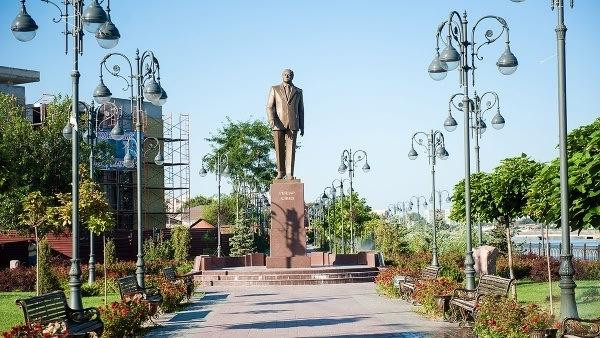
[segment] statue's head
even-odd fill
[[[290,69],[284,69],[282,73],[282,78],[284,83],[288,83],[288,84],[292,83],[293,77],[294,79],[294,72]]]

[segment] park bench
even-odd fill
[[[193,296],[194,288],[194,284],[192,275],[184,275],[180,276],[176,275],[175,267],[167,267],[163,269],[163,274],[166,280],[174,284],[177,283],[184,283],[186,287],[186,294],[188,301]]]
[[[476,308],[482,297],[487,296],[492,296],[507,297],[510,288],[514,281],[515,280],[492,275],[481,275],[476,290],[469,290],[461,288],[455,289],[449,303],[451,313],[451,317],[454,321],[458,320],[459,315],[462,323],[474,320]]]
[[[422,270],[421,275],[417,278],[413,278],[407,275],[403,280],[399,281],[399,289],[403,299],[409,300],[414,292],[415,291],[416,283],[419,281],[436,279],[438,276],[441,269],[440,267],[428,266]]]
[[[16,300],[17,305],[21,306],[23,311],[26,325],[31,325],[35,323],[39,323],[44,326],[56,322],[64,322],[69,335],[76,336],[84,336],[94,331],[99,337],[102,334],[104,326],[97,308],[87,308],[80,311],[74,310],[68,306],[65,295],[63,291],[55,291],[45,294],[25,299],[20,299]]]
[[[155,305],[159,305],[162,301],[162,296],[158,288],[154,287],[148,287],[142,288],[137,282],[136,276],[133,275],[120,278],[117,281],[119,288],[120,295],[122,300],[128,297],[138,294],[142,296],[142,301]]]
[[[563,331],[564,329],[563,337],[568,338],[596,338],[600,337],[600,317],[599,318],[591,319],[567,318],[563,320]]]

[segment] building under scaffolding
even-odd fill
[[[155,138],[159,141],[158,147],[153,141],[146,141],[144,145],[143,196],[144,226],[145,230],[159,230],[175,223],[180,223],[189,219],[189,208],[188,203],[190,191],[189,152],[189,115],[185,114],[175,116],[171,113],[163,114],[161,108],[144,102],[141,118],[144,139]],[[122,159],[127,148],[134,152],[135,147],[133,142],[129,143],[125,140],[115,142],[116,158],[115,164],[102,170],[101,182],[108,196],[109,202],[116,214],[117,229],[136,229],[136,173],[135,168],[129,169],[122,165]],[[123,111],[121,119],[126,136],[134,138],[133,131],[136,124],[135,114],[131,114],[129,100],[113,99],[113,102]],[[158,151],[162,151],[164,156],[164,164],[159,166],[153,160]],[[117,120],[106,122],[103,126],[106,131],[106,138],[110,138],[108,132]]]
[[[169,227],[181,224],[189,225],[190,213],[188,201],[190,200],[190,167],[189,144],[189,114],[180,114],[176,116],[172,114],[163,114],[162,119],[163,135],[160,139],[164,156],[163,172],[149,171],[145,182],[146,200],[149,204],[146,208],[146,224],[163,224]],[[162,208],[151,204],[163,200]],[[157,173],[158,177],[150,176]],[[163,178],[161,182],[161,173]]]

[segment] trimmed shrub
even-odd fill
[[[119,302],[113,302],[109,305],[104,306],[100,308],[101,317],[104,323],[103,337],[134,337],[141,336],[142,330],[142,324],[152,317],[157,312],[153,305],[142,302],[140,294],[127,298]]]
[[[39,271],[39,289],[40,294],[42,294],[57,290],[61,290],[61,285],[59,280],[57,276],[53,271],[51,264],[52,250],[49,243],[45,238],[39,241],[38,259],[39,265],[38,267]]]
[[[171,240],[174,251],[173,258],[177,261],[186,261],[189,257],[189,252],[191,245],[191,235],[188,227],[182,226],[178,226],[173,229],[171,235]]]
[[[116,263],[117,263],[116,247],[114,241],[111,239],[107,239],[106,242],[104,250],[105,250],[106,261],[105,264],[107,264],[107,268]]]
[[[185,299],[186,293],[186,285],[181,281],[174,283],[170,282],[162,277],[158,279],[158,286],[161,292],[163,299],[160,305],[161,310],[166,313],[171,313],[176,311],[181,308],[181,302]]]

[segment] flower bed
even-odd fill
[[[58,338],[69,337],[68,332],[64,323],[59,322],[55,322],[49,324],[45,327],[39,323],[35,323],[31,325],[16,325],[10,329],[12,330],[7,331],[2,334],[3,338],[19,338],[23,337],[30,338],[42,338],[51,337]]]
[[[529,337],[531,333],[535,331],[549,329],[556,326],[554,318],[537,306],[532,304],[525,306],[520,305],[514,300],[502,297],[486,297],[478,306],[478,310],[473,329],[476,335],[481,337],[500,338],[504,337],[521,338]]]
[[[438,298],[441,296],[447,296],[452,294],[453,290],[460,287],[460,284],[450,278],[445,277],[441,277],[437,279],[418,281],[415,285],[415,291],[413,294],[413,299],[421,305],[420,312],[421,312],[428,316],[437,317],[441,317],[444,315],[443,310],[440,306]]]
[[[156,316],[157,311],[156,306],[142,301],[141,295],[139,294],[119,302],[114,302],[109,305],[100,308],[101,316],[104,323],[104,328],[103,337],[115,337],[138,336],[142,334],[142,324],[154,316]]]
[[[414,270],[406,268],[392,267],[381,270],[378,275],[375,279],[376,289],[378,293],[389,297],[396,298],[400,297],[399,290],[393,285],[394,277],[398,275],[414,277],[418,275],[418,270]]]

